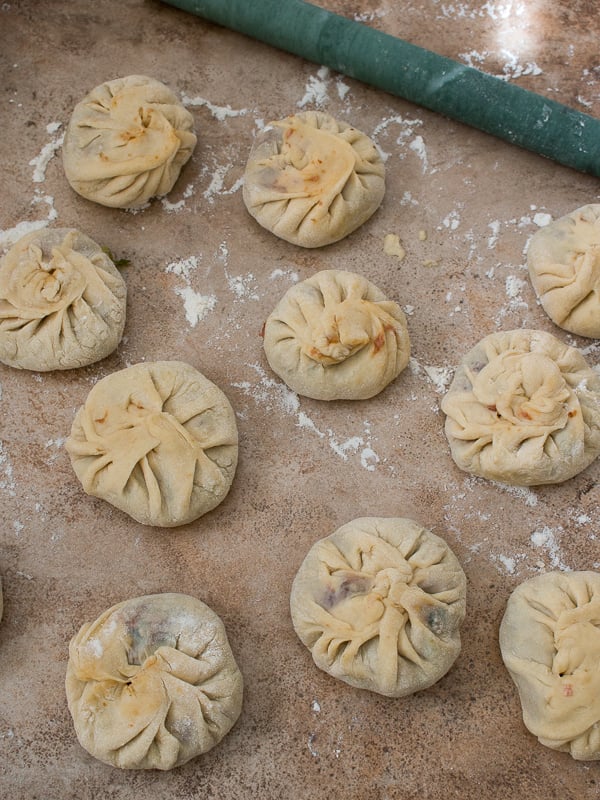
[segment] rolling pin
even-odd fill
[[[390,35],[300,0],[163,0],[169,4],[338,72],[539,154],[580,171],[600,177],[600,120],[562,104]]]

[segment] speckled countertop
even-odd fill
[[[344,77],[151,0],[7,2],[0,7],[2,83],[0,247],[34,223],[77,227],[130,263],[123,271],[129,293],[125,338],[116,352],[101,363],[66,373],[37,374],[0,366],[0,567],[6,603],[0,629],[0,796],[20,800],[86,800],[93,798],[217,798],[393,800],[456,798],[575,800],[598,797],[599,767],[543,748],[523,727],[517,695],[501,661],[496,635],[507,597],[518,583],[542,570],[600,568],[598,462],[563,485],[530,490],[513,489],[467,476],[453,465],[444,435],[439,401],[462,354],[489,332],[520,327],[541,328],[585,349],[590,364],[600,361],[600,344],[574,338],[555,328],[534,298],[523,253],[537,227],[586,203],[600,202],[599,182]],[[94,760],[77,744],[63,690],[69,640],[82,624],[124,598],[161,591],[183,591],[206,601],[223,619],[246,684],[243,715],[227,738],[210,753],[170,773],[119,771]],[[287,602],[293,576],[311,544],[354,517],[409,516],[447,539],[466,571],[469,591],[462,652],[449,674],[427,691],[396,701],[350,688],[317,670],[292,629]],[[240,463],[232,490],[221,506],[195,523],[176,530],[148,529],[81,491],[63,446],[75,413],[98,378],[146,358],[187,360],[223,389],[236,410],[240,436]],[[321,5],[598,116],[600,112],[599,16],[592,0],[513,1],[331,0]],[[272,237],[246,214],[239,187],[253,136],[263,123],[311,107],[325,110],[368,133],[386,156],[387,190],[381,210],[355,234],[325,249],[304,250]],[[362,272],[406,310],[412,344],[412,364],[385,392],[367,402],[320,403],[293,395],[268,369],[259,335],[264,319],[287,288],[324,267]],[[134,72],[161,79],[180,95],[195,118],[199,144],[171,195],[136,213],[103,208],[77,197],[66,183],[60,159],[60,140],[74,105],[93,85]],[[403,260],[383,252],[384,237],[398,234],[407,253]]]

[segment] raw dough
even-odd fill
[[[191,366],[176,360],[138,364],[105,377],[94,386],[75,418],[66,446],[74,469],[86,493],[108,501],[143,524],[170,527],[188,523],[216,507],[228,493],[236,469],[238,453],[238,436],[234,412],[228,400],[219,388]]]
[[[441,405],[447,417],[445,427],[453,459],[461,469],[479,476],[510,484],[527,486],[563,482],[587,467],[600,454],[600,376],[588,366],[582,354],[546,332],[524,329],[490,334],[465,356]]]
[[[107,610],[94,623],[85,623],[70,644],[66,680],[67,701],[79,743],[93,756],[106,763],[125,769],[172,769],[211,749],[226,735],[240,715],[244,681],[232,654],[221,619],[201,601],[183,594],[166,593],[139,597],[120,603]]]
[[[368,220],[381,204],[385,190],[383,161],[372,141],[357,129],[322,112],[311,111],[297,114],[271,123],[259,134],[251,151],[244,177],[243,198],[249,212],[259,224],[282,239],[307,248],[319,247],[342,239]]]
[[[600,574],[590,571],[575,572],[552,572],[534,577],[518,586],[509,599],[500,630],[500,644],[503,660],[519,691],[525,726],[545,745],[554,749],[569,752],[574,758],[583,760],[600,759]]]
[[[399,518],[361,518],[348,523],[312,547],[296,575],[291,592],[291,614],[294,627],[300,639],[309,648],[317,667],[353,686],[393,697],[401,697],[431,686],[449,670],[460,652],[460,625],[465,615],[466,599],[466,579],[458,560],[443,540],[411,520]]]
[[[543,307],[555,324],[572,333],[587,337],[600,337],[600,204],[591,204],[579,208],[536,232],[530,242],[527,256],[531,281]]]
[[[67,179],[74,190],[83,197],[106,206],[122,208],[139,207],[154,197],[165,195],[172,189],[184,164],[189,160],[196,143],[192,116],[167,86],[152,78],[140,75],[133,75],[106,82],[95,88],[75,107],[65,135],[63,147],[63,163]]]
[[[325,270],[290,288],[267,319],[264,331],[264,350],[271,368],[292,389],[301,395],[321,400],[348,399],[368,399],[381,391],[408,365],[410,345],[405,315],[396,303],[388,300],[379,289],[363,277],[353,273],[339,270]]]
[[[126,285],[111,259],[92,239],[75,229],[56,228],[36,231],[21,238],[6,254],[0,263],[0,361],[13,367],[39,371],[59,370],[80,367],[107,357],[119,344],[124,329],[126,310]]]

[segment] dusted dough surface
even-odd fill
[[[592,571],[552,572],[536,576],[518,586],[510,596],[500,628],[500,646],[504,662],[519,691],[525,725],[546,747],[569,752],[576,759],[587,760],[600,759],[600,574]]]
[[[155,79],[141,75],[132,75],[106,82],[94,88],[75,107],[66,132],[63,147],[63,163],[67,179],[74,190],[85,198],[109,207],[132,208],[141,206],[154,197],[165,195],[172,189],[183,166],[191,156],[197,141],[193,128],[193,118],[169,88]]]
[[[67,700],[79,742],[90,754],[104,762],[125,769],[172,769],[211,749],[226,735],[239,716],[242,704],[243,680],[230,648],[224,627],[218,616],[201,601],[183,594],[166,593],[140,597],[117,604],[103,613],[94,623],[85,623],[70,644],[66,680]]]
[[[527,255],[531,281],[544,309],[555,324],[572,333],[587,337],[600,337],[600,204],[590,204],[577,209],[536,232],[530,242]]]
[[[431,686],[449,670],[460,652],[460,626],[466,610],[466,578],[458,561],[444,540],[410,520],[399,518],[358,518],[313,545],[294,579],[290,602],[293,625],[300,639],[309,649],[317,666],[334,677],[354,686],[392,697],[402,697]]]
[[[310,111],[296,114],[279,121],[269,123],[257,137],[250,154],[244,177],[243,198],[249,212],[259,224],[282,239],[307,248],[321,247],[342,239],[364,223],[380,207],[385,191],[384,164],[372,141],[363,133],[323,112]]]
[[[124,329],[126,312],[126,285],[109,256],[92,239],[75,229],[56,228],[36,231],[21,238],[6,254],[0,263],[0,361],[13,367],[38,371],[48,371],[81,367],[105,358],[118,346]]]
[[[479,476],[510,484],[526,486],[562,482],[572,477],[587,467],[600,454],[600,376],[588,366],[582,354],[544,331],[516,330],[488,335],[465,356],[440,406],[447,416],[445,429],[454,461],[461,469]]]
[[[405,315],[397,303],[388,300],[378,288],[360,275],[340,270],[325,270],[290,288],[267,319],[264,331],[264,350],[270,366],[289,387],[301,395],[321,400],[348,399],[367,399],[379,393],[407,366],[410,353],[410,344]]]
[[[143,524],[170,527],[188,523],[216,507],[228,493],[237,466],[238,436],[234,412],[228,400],[219,388],[188,364],[174,361],[138,364],[105,377],[94,386],[75,418],[66,446],[73,468],[87,493],[108,501]]]

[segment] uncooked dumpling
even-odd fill
[[[193,118],[169,88],[157,80],[141,75],[132,75],[103,83],[96,87],[75,107],[65,135],[63,147],[63,163],[67,179],[74,190],[83,197],[106,206],[122,208],[139,207],[154,197],[165,195],[172,189],[184,164],[188,161],[197,142],[193,129]]]
[[[348,523],[312,546],[294,580],[291,595],[291,614],[294,627],[301,641],[308,647],[317,666],[334,677],[354,686],[392,697],[401,697],[431,686],[449,670],[460,652],[460,625],[465,615],[466,601],[466,579],[458,560],[443,540],[411,520],[399,518],[361,518]]]
[[[103,613],[94,623],[85,623],[70,644],[66,680],[67,701],[79,742],[93,756],[106,763],[125,769],[172,769],[211,749],[226,735],[238,718],[242,704],[243,680],[230,648],[224,627],[218,616],[201,601],[183,594],[166,593],[139,597],[117,604]]]
[[[338,270],[325,270],[290,288],[267,319],[264,331],[264,350],[271,368],[292,389],[301,395],[321,400],[348,399],[367,399],[382,391],[407,365],[410,353],[410,344],[405,316],[397,303],[388,300],[380,290],[366,279],[354,273]]]
[[[383,161],[372,141],[365,134],[325,113],[312,111],[304,112],[268,124],[257,137],[249,158],[244,177],[243,198],[249,212],[260,225],[284,240],[309,248],[330,244],[348,235],[371,217],[381,203],[385,190]]]
[[[536,232],[531,240],[527,254],[529,271],[533,286],[544,309],[555,324],[572,333],[587,337],[600,337],[600,204],[591,204],[579,208]]]
[[[525,725],[545,746],[570,753],[574,758],[583,760],[600,759],[600,574],[590,571],[574,572],[553,572],[533,577],[517,587],[510,597],[500,629],[500,644],[503,660],[519,691]]]
[[[23,237],[9,250],[0,263],[0,361],[13,367],[39,371],[59,370],[79,367],[93,363],[109,355],[119,344],[124,329],[126,310],[126,285],[109,256],[89,237],[74,229],[55,228],[36,231]]]
[[[166,527],[181,525],[192,521],[216,507],[228,493],[237,466],[238,438],[234,412],[228,400],[219,388],[191,366],[181,362],[164,361],[138,364],[105,377],[94,386],[76,416],[66,446],[74,469],[86,492],[109,502],[143,524]]]
[[[490,334],[465,356],[441,405],[447,417],[445,427],[453,459],[460,468],[475,475],[509,484],[528,486],[563,482],[587,467],[600,454],[600,376],[588,366],[582,354],[546,332],[524,329]]]

